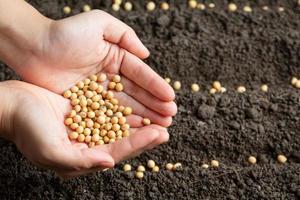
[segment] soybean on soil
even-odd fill
[[[227,1],[214,1],[216,8],[203,11],[189,9],[184,1],[171,1],[169,11],[156,10],[150,13],[145,11],[145,1],[133,1],[134,10],[130,12],[114,12],[110,9],[111,1],[85,1],[94,7],[106,10],[132,26],[151,52],[151,57],[145,61],[162,75],[169,77],[173,80],[180,80],[183,86],[182,90],[176,93],[176,100],[179,110],[170,130],[170,142],[127,162],[135,166],[141,163],[145,165],[148,159],[154,159],[161,167],[167,162],[182,162],[183,171],[173,172],[162,170],[158,173],[146,173],[143,180],[134,179],[134,173],[123,173],[121,164],[112,170],[63,182],[56,178],[52,172],[39,170],[29,163],[16,149],[13,144],[0,139],[0,199],[172,199],[300,199],[300,91],[290,86],[290,78],[294,75],[300,76],[300,10],[296,6],[296,1],[248,1],[253,9],[253,13],[243,13],[240,8],[236,13],[227,13],[226,8]],[[57,19],[65,17],[62,13],[63,6],[70,5],[75,14],[79,12],[85,2],[79,1],[30,1],[33,5],[46,15]],[[228,89],[227,93],[210,96],[207,91],[213,80],[218,80]],[[2,63],[0,69],[0,80],[6,80],[19,78]],[[207,163],[216,158],[222,165],[217,169],[201,169],[201,163]],[[288,156],[288,162],[281,166],[276,160],[277,153]],[[193,94],[190,91],[190,85],[197,81],[201,86],[201,92]],[[243,94],[239,94],[234,91],[238,85],[246,85],[247,91]],[[257,156],[257,165],[248,165],[247,158],[251,155]],[[270,92],[264,93],[259,90],[261,84],[268,84]],[[286,8],[284,12],[279,13],[276,8],[280,5]],[[264,5],[269,5],[270,11],[264,11],[260,8]],[[245,4],[239,3],[239,8]]]

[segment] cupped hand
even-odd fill
[[[18,94],[16,100],[19,106],[14,115],[13,128],[13,140],[23,154],[33,162],[43,167],[52,169],[64,177],[71,177],[111,167],[118,162],[141,153],[145,150],[167,141],[169,136],[165,128],[171,124],[172,116],[176,114],[177,108],[173,101],[175,96],[172,88],[157,74],[141,60],[149,55],[148,51],[143,45],[132,29],[117,19],[102,11],[97,10],[56,21],[51,21],[40,42],[39,48],[35,49],[31,55],[22,62],[22,66],[16,66],[17,72],[21,75],[22,79],[37,86],[19,82],[8,82],[6,87],[11,87],[11,91]],[[133,114],[128,118],[128,122],[132,127],[130,131],[133,135],[111,144],[89,148],[84,144],[75,143],[70,141],[67,135],[68,131],[63,122],[66,115],[70,110],[70,101],[60,96],[64,91],[90,75],[104,72],[110,78],[115,74],[121,74],[124,91],[115,94],[120,105],[133,107]],[[149,118],[155,125],[143,127],[141,122],[143,117]],[[12,60],[11,65],[15,65]]]
[[[59,94],[72,86],[77,82],[92,74],[95,74],[100,72],[105,73],[110,77],[114,74],[121,74],[124,86],[124,93],[117,95],[122,105],[134,107],[134,114],[144,117],[148,117],[156,124],[166,127],[170,125],[172,120],[170,117],[175,115],[177,111],[176,105],[173,101],[175,96],[172,88],[157,74],[146,64],[141,59],[148,57],[149,53],[132,29],[121,21],[102,11],[98,10],[93,11],[81,14],[57,21],[53,21],[49,24],[49,28],[45,35],[40,48],[37,52],[34,57],[30,58],[23,68],[19,68],[19,72],[24,80],[52,91]]]
[[[71,107],[69,101],[61,96],[42,88],[26,83],[18,81],[9,81],[1,83],[1,91],[9,95],[11,112],[10,120],[5,120],[11,124],[5,126],[11,128],[8,138],[14,141],[21,152],[30,160],[37,165],[49,169],[53,169],[61,176],[65,178],[69,178],[104,169],[113,167],[115,163],[120,161],[137,155],[145,150],[153,148],[155,146],[167,141],[169,136],[167,130],[157,125],[151,125],[143,127],[135,125],[134,121],[129,119],[128,122],[133,128],[130,129],[130,136],[122,139],[111,144],[96,146],[92,148],[88,148],[86,144],[70,141],[68,137],[68,131],[63,122],[66,116],[70,111]]]

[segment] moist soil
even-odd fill
[[[62,181],[50,171],[38,169],[27,161],[11,143],[0,139],[0,199],[212,199],[300,199],[300,91],[290,86],[290,78],[294,75],[300,76],[300,10],[296,5],[296,1],[277,1],[257,0],[248,2],[253,8],[253,13],[245,13],[241,11],[230,13],[226,11],[227,1],[215,1],[216,8],[203,11],[188,9],[185,0],[171,1],[171,8],[168,12],[157,9],[153,12],[145,12],[145,1],[133,1],[134,12],[115,12],[110,9],[111,1],[106,0],[82,1],[42,1],[32,0],[31,3],[44,14],[55,19],[66,17],[61,11],[64,5],[72,5],[73,14],[79,13],[82,6],[86,1],[96,8],[104,9],[132,26],[151,52],[151,57],[145,61],[162,76],[181,81],[183,87],[177,94],[178,113],[169,129],[170,141],[127,162],[135,166],[146,163],[149,158],[155,160],[161,167],[168,162],[180,162],[184,165],[181,171],[172,172],[161,169],[159,173],[146,172],[144,179],[140,180],[134,178],[134,174],[122,172],[122,162],[113,169],[66,181]],[[209,95],[208,90],[213,80],[219,80],[229,91],[223,94]],[[19,78],[8,68],[0,64],[0,81]],[[204,163],[208,163],[213,159],[217,159],[222,165],[217,169],[203,169],[199,167]],[[197,81],[201,86],[201,91],[194,94],[190,92],[190,84]],[[288,158],[288,163],[281,165],[276,160],[277,154],[285,154]],[[240,84],[248,87],[245,94],[236,94],[235,88]],[[255,155],[258,160],[256,165],[247,164],[248,155]],[[268,84],[270,92],[264,93],[259,90],[262,83]],[[270,11],[262,11],[262,5],[269,5]],[[285,11],[281,13],[277,11],[278,6],[284,6]],[[245,5],[246,1],[236,1],[239,6]]]

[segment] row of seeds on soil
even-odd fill
[[[209,93],[214,94],[218,92],[224,93],[228,90],[224,87],[222,87],[221,83],[218,81],[214,81],[212,84],[212,88],[211,88]],[[182,164],[180,163],[171,164],[173,163],[168,163],[165,165],[165,169],[171,171],[178,171],[182,169]],[[139,165],[136,169],[135,173],[135,177],[139,179],[141,179],[144,177],[144,173],[146,168],[142,165]],[[160,169],[153,160],[148,160],[147,165],[148,168],[153,172],[158,172]],[[295,77],[293,77],[291,81],[291,83],[294,87],[299,88],[300,88],[300,80]],[[287,157],[281,154],[277,156],[277,158],[278,162],[283,164],[287,161]],[[211,160],[210,165],[210,166],[214,168],[219,168],[220,164],[218,160]],[[194,82],[191,86],[192,93],[193,92],[197,92],[200,90],[200,86]],[[248,161],[249,163],[253,165],[257,163],[257,158],[254,156],[249,156]],[[179,81],[175,81],[172,86],[176,90],[180,90],[181,86],[181,84]],[[123,167],[123,171],[127,172],[132,170],[132,168],[130,164],[125,164]],[[237,92],[242,93],[246,91],[246,89],[244,86],[240,86],[237,88]],[[265,84],[261,86],[261,90],[264,92],[268,92],[268,86]],[[209,168],[209,164],[205,163],[200,166],[204,169],[205,169]],[[169,78],[165,78],[165,81],[170,84],[171,83],[171,79]]]
[[[79,82],[68,90],[63,93],[64,97],[70,100],[70,102],[72,109],[65,119],[65,125],[69,127],[70,131],[69,136],[70,139],[81,143],[85,143],[90,147],[97,145],[112,143],[125,137],[129,136],[130,132],[129,133],[130,126],[127,122],[126,117],[133,113],[132,107],[125,107],[119,104],[119,100],[114,97],[114,92],[121,92],[125,88],[121,82],[121,77],[118,75],[113,76],[112,80],[108,84],[108,90],[105,90],[102,84],[107,80],[106,74],[92,75],[88,78]],[[151,123],[150,119],[145,118],[141,121],[145,125],[150,125]]]
[[[165,169],[169,171],[179,171],[183,169],[182,163],[178,162],[174,164],[173,163],[169,163],[165,164]],[[144,174],[146,171],[146,167],[142,165],[138,165],[135,171],[135,177],[139,179],[140,179],[144,178]],[[148,160],[146,165],[148,169],[154,173],[159,172],[160,170],[159,166],[152,160]],[[211,165],[212,168],[217,168],[220,166],[220,162],[217,160],[211,160],[210,165],[206,163],[205,163],[200,166],[204,169],[208,169]],[[282,164],[286,163],[287,161],[287,157],[281,154],[277,156],[277,161]],[[254,156],[249,156],[248,161],[251,165],[253,165],[257,163],[257,158]],[[130,164],[126,164],[124,165],[123,166],[123,171],[126,172],[132,171],[132,167]]]
[[[211,86],[211,87],[209,91],[210,94],[223,93],[224,93],[228,90],[226,88],[221,85],[220,81],[214,81]],[[175,81],[172,83],[171,84],[171,79],[167,77],[166,79],[165,77],[165,81],[172,86],[174,90],[179,91],[181,88],[181,82],[179,81]],[[291,85],[296,88],[299,89],[300,89],[300,79],[293,77],[291,80]],[[194,83],[192,84],[191,84],[190,88],[193,93],[198,92],[200,91],[200,87],[199,84],[195,83]],[[238,93],[242,93],[246,92],[246,87],[241,85],[237,87],[236,90]],[[267,84],[263,84],[260,88],[262,92],[268,92],[268,90],[269,88]]]
[[[223,93],[226,92],[226,88],[222,87],[221,83],[218,81],[214,81],[212,84],[212,88],[210,89],[210,93],[213,94],[219,92]],[[165,169],[171,171],[178,171],[182,169],[182,164],[180,163],[171,164],[173,163],[168,163],[165,165]],[[145,168],[143,165],[139,165],[136,170],[135,173],[136,178],[142,179],[144,176]],[[151,172],[159,172],[159,168],[152,159],[147,162],[147,167],[153,171]],[[291,81],[291,83],[294,87],[299,88],[300,88],[300,80],[295,77],[293,77]],[[287,157],[281,154],[277,156],[277,160],[278,162],[283,164],[287,161]],[[218,160],[211,160],[210,165],[210,166],[214,168],[219,168],[220,164]],[[191,86],[192,93],[193,92],[197,92],[200,90],[200,86],[194,82]],[[249,163],[253,165],[257,163],[257,158],[254,156],[249,156],[248,161]],[[176,90],[180,90],[181,86],[181,84],[178,80],[173,83],[173,88]],[[123,167],[123,171],[127,172],[132,170],[132,168],[130,164],[125,164]],[[237,88],[237,92],[242,93],[246,91],[246,89],[244,86],[240,86]],[[268,86],[265,84],[261,86],[261,90],[264,92],[268,92]],[[204,169],[205,169],[209,168],[209,164],[205,163],[200,166]],[[171,83],[171,79],[169,78],[165,78],[166,82],[170,84]]]
[[[192,9],[204,10],[208,8],[211,9],[215,8],[217,6],[212,2],[207,4],[198,2],[197,0],[188,0],[187,2],[188,6]],[[113,2],[111,6],[112,10],[117,11],[118,11],[123,7],[125,11],[129,11],[133,10],[133,5],[130,1],[122,2],[122,0],[113,0]],[[152,1],[148,1],[145,6],[146,10],[150,12],[156,9],[157,5]],[[234,12],[238,11],[239,7],[234,3],[229,3],[227,6],[227,10],[230,12]],[[158,6],[163,10],[169,10],[170,6],[167,2],[163,2]],[[246,5],[242,7],[242,11],[248,13],[252,12],[253,8],[249,5]],[[70,6],[65,6],[62,11],[66,14],[71,14],[72,10]],[[86,4],[82,7],[82,11],[87,12],[91,10],[92,9],[90,5]],[[286,9],[280,5],[277,9],[280,12],[282,12]],[[271,9],[267,6],[263,6],[262,9],[266,11],[270,10]],[[300,0],[298,0],[298,4],[300,7]]]
[[[200,3],[196,0],[188,0],[188,6],[192,9],[194,9],[205,10],[207,6],[210,9],[212,9],[216,7],[216,5],[212,2],[208,4]],[[227,10],[230,12],[234,12],[238,11],[239,8],[238,5],[232,2],[227,5]],[[247,13],[251,13],[253,11],[251,6],[249,5],[244,5],[241,10]],[[276,8],[279,12],[283,12],[285,10],[284,7],[280,6]],[[262,10],[263,10],[267,11],[271,9],[269,7],[265,5],[266,6],[262,6]],[[299,7],[300,5],[300,0],[299,2]]]
[[[172,171],[178,171],[182,169],[182,164],[178,162],[174,164],[172,163],[167,163],[166,165],[166,169]],[[135,177],[141,179],[144,177],[144,172],[145,174],[146,170],[145,166],[141,165],[139,165],[136,169],[135,173]],[[147,164],[147,168],[153,172],[155,172],[153,173],[159,172],[160,169],[158,165],[152,160],[148,160]],[[123,167],[123,171],[128,172],[132,170],[132,166],[129,164],[125,164]]]

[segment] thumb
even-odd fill
[[[81,150],[82,154],[81,163],[83,164],[83,168],[87,169],[92,168],[111,168],[115,165],[114,160],[111,155],[106,152],[100,150],[96,148],[86,148]]]
[[[59,155],[60,156],[54,156],[57,158],[54,161],[53,165],[54,165],[57,171],[78,171],[87,170],[93,168],[112,168],[114,165],[114,159],[106,152],[98,150],[95,148],[78,148],[78,146],[69,146],[71,147],[67,148],[63,151],[60,150]]]
[[[148,50],[141,41],[138,37],[133,29],[121,21],[105,12],[101,11],[100,10],[100,15],[101,25],[103,29],[103,35],[105,40],[111,43],[118,44],[121,48],[125,49],[138,57],[142,59],[147,58],[150,54]]]
[[[64,179],[68,179],[84,175],[95,172],[100,171],[107,168],[112,168],[114,165],[114,161],[112,157],[107,153],[102,151],[100,151],[94,148],[87,148],[80,150],[80,154],[74,152],[73,157],[69,158],[70,159],[65,160],[71,167],[72,168],[61,170],[56,170],[57,175]],[[76,155],[80,155],[81,156],[76,156]]]

